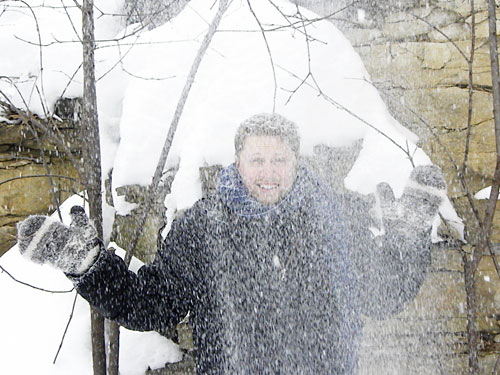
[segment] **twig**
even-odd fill
[[[465,179],[465,175],[467,168],[467,163],[469,154],[472,125],[473,93],[474,93],[473,82],[473,65],[475,50],[475,21],[474,0],[471,0],[471,45],[470,58],[466,60],[468,65],[468,78],[469,82],[468,93],[468,105],[467,122],[466,141],[464,155],[464,159],[462,164],[462,168],[460,173]]]
[[[68,12],[67,8],[64,4],[63,0],[60,0],[65,13],[72,28],[74,32],[80,43],[82,42],[81,38],[75,26],[71,17]],[[80,9],[81,11],[81,8]]]
[[[499,374],[500,364],[500,355],[499,355],[495,363],[492,373],[492,375],[497,375]]]
[[[465,54],[455,42],[447,35],[440,29],[423,18],[413,13],[409,12],[410,15],[423,22],[432,28],[439,33],[450,43],[454,46],[462,57],[468,62],[469,62],[469,60]],[[473,4],[472,5],[472,15],[473,19],[475,17],[474,13]]]
[[[144,211],[135,229],[130,249],[126,252],[125,263],[129,265],[133,255],[151,207],[156,197],[158,188],[167,159],[173,139],[188,96],[195,77],[204,55],[213,37],[224,14],[232,0],[221,0],[219,4],[219,8],[201,44],[192,66],[180,97],[163,147],[162,152],[151,183],[148,189],[146,202]]]
[[[272,0],[268,0],[271,5],[282,15],[288,23],[288,26],[280,25],[265,31],[276,31],[281,30],[285,28],[291,27],[299,33],[304,34],[302,30],[301,26],[305,25],[305,19],[298,9],[298,5],[296,5],[297,9],[296,13],[298,20],[293,22],[289,19],[293,17],[284,13],[279,6],[275,4]],[[307,26],[319,21],[326,19],[328,17],[319,17],[321,18],[307,19]],[[320,42],[326,45],[328,43],[319,40],[315,38],[311,38],[312,40]],[[305,34],[305,35],[307,39],[307,35]]]
[[[75,293],[75,295],[71,311],[69,318],[67,323],[59,346],[57,352],[53,361],[53,364],[55,364],[59,354],[62,347],[70,324],[72,320],[75,308],[78,295],[78,293]]]
[[[39,51],[39,55],[40,73],[39,80],[40,78],[41,95],[39,95],[42,107],[46,114],[46,107],[44,102],[43,104],[43,98],[45,98],[44,90],[43,75],[44,70],[43,65],[43,53],[41,35],[37,16],[30,5],[26,2],[22,0],[17,0],[26,6],[30,11],[32,15],[35,22],[37,32],[39,47],[38,45]],[[35,88],[37,88],[36,79],[34,83]]]
[[[471,5],[471,46],[470,57],[467,62],[469,66],[469,104],[467,112],[467,133],[465,138],[466,142],[465,146],[464,159],[462,166],[461,176],[465,181],[465,174],[467,170],[467,160],[469,153],[472,124],[472,98],[474,91],[473,69],[474,57],[474,53],[476,46],[476,14],[474,4],[474,0],[470,0]],[[489,252],[493,261],[497,275],[500,279],[500,267],[492,248],[490,240],[487,244]]]
[[[497,273],[497,275],[500,279],[500,266],[496,258],[496,254],[495,254],[491,245],[492,244],[488,244],[488,248],[490,255],[492,258],[493,263],[496,271]]]
[[[75,5],[78,9],[82,10],[82,6],[76,1],[78,0],[73,0],[73,1]]]
[[[126,56],[132,51],[135,46],[143,44],[136,42],[140,39],[138,37],[134,43],[130,44],[128,49],[122,54],[121,45],[126,46],[119,43],[119,41],[116,42],[117,48],[119,55],[119,59],[105,72],[96,80],[98,81],[104,77],[117,67],[116,66],[120,65],[121,70],[133,78],[137,78],[143,80],[152,80],[159,81],[176,78],[174,76],[162,77],[142,77],[129,71],[129,70],[125,68],[123,62]]]
[[[310,46],[309,42],[310,40],[304,20],[304,18],[300,12],[298,5],[296,5],[297,9],[297,13],[300,17],[302,22],[303,33],[305,37],[306,43],[307,52],[308,60],[308,72],[304,78],[299,84],[291,93],[285,104],[289,103],[295,93],[305,84],[310,76],[315,86],[317,91],[322,95],[323,93],[312,72],[311,65],[311,61]]]
[[[68,176],[59,175],[55,175],[51,174],[52,175],[43,174],[39,174],[37,175],[26,175],[14,177],[1,181],[0,180],[0,185],[11,182],[17,180],[27,178],[49,178],[53,177],[57,178],[66,179],[76,182],[80,183],[80,182],[73,178]]]
[[[410,153],[389,136],[364,119],[341,104],[336,101],[332,98],[309,83],[305,82],[306,85],[318,91],[319,96],[320,96],[328,102],[338,108],[344,111],[358,120],[378,133],[384,137],[392,143],[404,153],[406,154],[408,159],[413,167],[415,167],[413,160]],[[278,65],[278,67],[286,72],[295,78],[300,80],[301,78],[294,73],[290,71],[285,68]]]
[[[5,273],[13,280],[18,283],[32,288],[41,291],[49,293],[60,294],[73,292],[74,288],[70,290],[64,291],[60,291],[48,290],[43,288],[37,287],[28,283],[21,281],[17,279],[4,268],[0,265],[0,270]]]
[[[272,111],[274,114],[276,106],[277,90],[277,79],[275,67],[274,62],[269,44],[267,38],[265,34],[265,31],[259,19],[253,9],[251,5],[250,0],[246,0],[249,7],[250,11],[255,19],[261,31],[262,36],[264,40],[270,61],[273,75],[274,90],[273,95],[273,109]]]
[[[61,93],[59,97],[62,98],[63,98],[67,90],[73,81],[75,77],[82,67],[83,64],[81,62],[80,65],[78,67],[70,77],[68,77],[69,79],[66,85]]]
[[[58,189],[59,192],[65,192],[70,193],[79,197],[82,198],[83,203],[81,204],[85,204],[85,201],[88,205],[88,198],[84,195],[79,192],[74,190],[62,189]]]

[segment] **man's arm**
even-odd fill
[[[381,236],[375,240],[366,228],[357,227],[358,231],[353,232],[351,243],[351,253],[352,261],[358,284],[358,302],[362,313],[373,318],[382,319],[390,315],[396,314],[405,309],[418,293],[421,286],[426,277],[431,258],[430,234],[422,234],[417,240],[396,234],[388,234]]]
[[[192,307],[192,294],[200,279],[196,276],[196,253],[199,248],[195,243],[196,231],[191,227],[195,221],[181,220],[175,221],[169,234],[159,250],[153,264],[143,266],[136,274],[128,270],[122,259],[109,253],[97,236],[97,232],[88,219],[82,207],[74,206],[71,210],[72,222],[69,226],[45,216],[38,215],[30,216],[18,225],[18,243],[21,254],[33,262],[48,264],[63,271],[74,283],[80,294],[107,317],[117,321],[126,327],[137,330],[156,330],[163,331],[179,322]]]
[[[445,195],[446,186],[439,170],[431,165],[414,169],[402,197],[396,201],[388,184],[378,185],[377,200],[379,223],[382,227],[382,234],[375,235],[368,229],[375,224],[372,216],[366,213],[373,211],[373,204],[354,196],[347,197],[348,202],[345,207],[352,212],[346,215],[349,219],[348,224],[351,253],[359,287],[359,305],[362,313],[375,318],[382,318],[402,311],[416,296],[426,276],[431,259],[431,233],[432,222],[438,212],[439,205]]]
[[[164,332],[170,329],[183,319],[193,307],[193,288],[198,287],[190,281],[196,280],[192,254],[195,249],[190,243],[190,229],[184,220],[175,221],[167,237],[158,251],[155,261],[151,264],[143,266],[138,270],[137,274],[127,269],[122,259],[102,248],[98,259],[88,272],[77,278],[73,278],[76,290],[106,317],[113,320],[130,329],[144,331],[153,330]]]

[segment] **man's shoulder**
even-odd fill
[[[198,250],[202,250],[206,241],[213,237],[214,233],[220,232],[226,227],[220,223],[226,222],[220,208],[221,205],[217,197],[207,196],[197,201],[189,208],[177,212],[164,242],[168,246],[169,244],[188,243],[194,244]]]
[[[177,218],[192,221],[190,220],[195,220],[199,222],[218,220],[224,220],[225,215],[224,204],[218,194],[214,193],[202,198],[197,201],[189,208],[181,212],[178,212]]]

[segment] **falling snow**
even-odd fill
[[[365,195],[374,193],[379,182],[388,182],[397,197],[401,196],[412,168],[404,153],[379,132],[386,134],[397,144],[411,149],[417,165],[430,165],[430,159],[416,146],[417,138],[392,118],[364,68],[360,58],[340,31],[326,21],[316,23],[308,28],[308,35],[316,40],[310,44],[311,63],[309,67],[308,46],[301,31],[288,29],[266,34],[276,71],[275,85],[268,52],[258,26],[245,1],[233,1],[211,46],[202,64],[183,114],[167,167],[180,166],[171,191],[165,202],[171,217],[175,210],[188,208],[201,197],[200,166],[232,163],[234,156],[232,141],[236,127],[243,119],[255,113],[278,111],[298,123],[302,139],[301,153],[310,156],[316,144],[321,143],[334,147],[349,145],[361,138],[363,143],[360,155],[343,183],[351,191]],[[105,175],[112,169],[114,188],[128,184],[149,184],[181,90],[194,55],[216,9],[209,0],[193,0],[189,6],[170,23],[126,37],[119,42],[98,42],[99,48],[96,52],[97,88],[103,167]],[[1,373],[16,373],[21,365],[24,373],[53,374],[88,374],[90,370],[90,354],[88,306],[79,298],[71,327],[57,363],[52,364],[75,294],[51,294],[30,289],[0,275],[0,298],[11,303],[3,308],[0,329],[4,338],[0,341]],[[78,43],[53,43],[58,40],[77,40],[73,27],[79,30],[81,17],[74,5],[67,14],[56,8],[42,7],[36,8],[42,40],[43,74],[40,70],[40,50],[24,40],[37,42],[38,38],[30,12],[21,8],[1,15],[0,48],[16,52],[0,62],[0,69],[4,76],[18,77],[18,88],[33,112],[44,114],[38,98],[31,95],[34,85],[43,89],[45,103],[50,109],[62,92],[69,97],[81,95],[81,75],[68,86],[68,78],[76,72],[81,60],[81,49]],[[173,343],[154,333],[141,333],[124,330],[121,339],[121,374],[140,374],[149,366],[153,368],[180,359],[179,350]],[[10,251],[0,263],[20,279],[51,290],[68,290],[73,286],[60,272],[30,264],[20,258],[17,251]],[[124,29],[124,19],[116,16],[102,16],[96,21],[97,39],[110,39],[131,32],[134,26]],[[263,25],[287,25],[287,21],[267,1],[253,0],[253,8]],[[312,85],[304,85],[292,95],[310,70],[324,93],[374,126],[377,132],[319,95]],[[117,15],[122,5],[120,0],[95,1],[99,9]],[[461,231],[461,223],[446,198],[440,206],[442,215],[456,223]],[[8,94],[15,103],[22,106],[21,98],[10,83],[0,80],[0,89]],[[124,214],[134,207],[115,194],[116,211]],[[105,206],[105,231],[109,237],[114,210]],[[296,7],[285,1],[276,1],[286,14],[294,14]],[[269,261],[277,270],[283,268],[283,258],[276,254]],[[64,205],[66,211],[79,198],[75,197]],[[438,240],[436,231],[439,220],[434,223],[433,239]],[[42,1],[60,6],[61,1]],[[316,17],[303,9],[303,14],[311,18]],[[13,2],[2,2],[5,9]],[[30,361],[25,360],[26,353],[30,353]],[[75,5],[69,0],[62,3]]]

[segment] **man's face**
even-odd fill
[[[297,160],[295,155],[289,145],[284,142],[277,137],[271,136],[248,136],[245,140],[243,147],[236,159],[236,166],[240,174],[244,184],[251,194],[257,201],[266,205],[276,204],[284,195],[290,191],[296,176]]]

